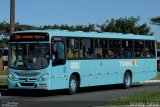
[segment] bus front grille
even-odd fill
[[[34,77],[39,75],[41,73],[37,72],[15,72],[16,75],[22,77],[20,76],[27,77]]]
[[[38,79],[36,78],[18,78],[19,80],[28,81],[36,81]]]

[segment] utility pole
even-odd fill
[[[10,0],[10,34],[14,32],[15,30],[15,0]]]

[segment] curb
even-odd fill
[[[160,82],[160,80],[149,80],[145,81],[140,83],[155,83]]]

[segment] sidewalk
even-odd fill
[[[160,80],[149,80],[142,82],[143,83],[153,83],[160,82]]]

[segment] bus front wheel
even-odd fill
[[[126,72],[124,75],[123,83],[123,87],[126,89],[130,88],[132,84],[132,76],[130,72]]]
[[[78,89],[78,83],[77,78],[73,75],[72,75],[69,80],[69,89],[68,90],[70,95],[76,94]]]

